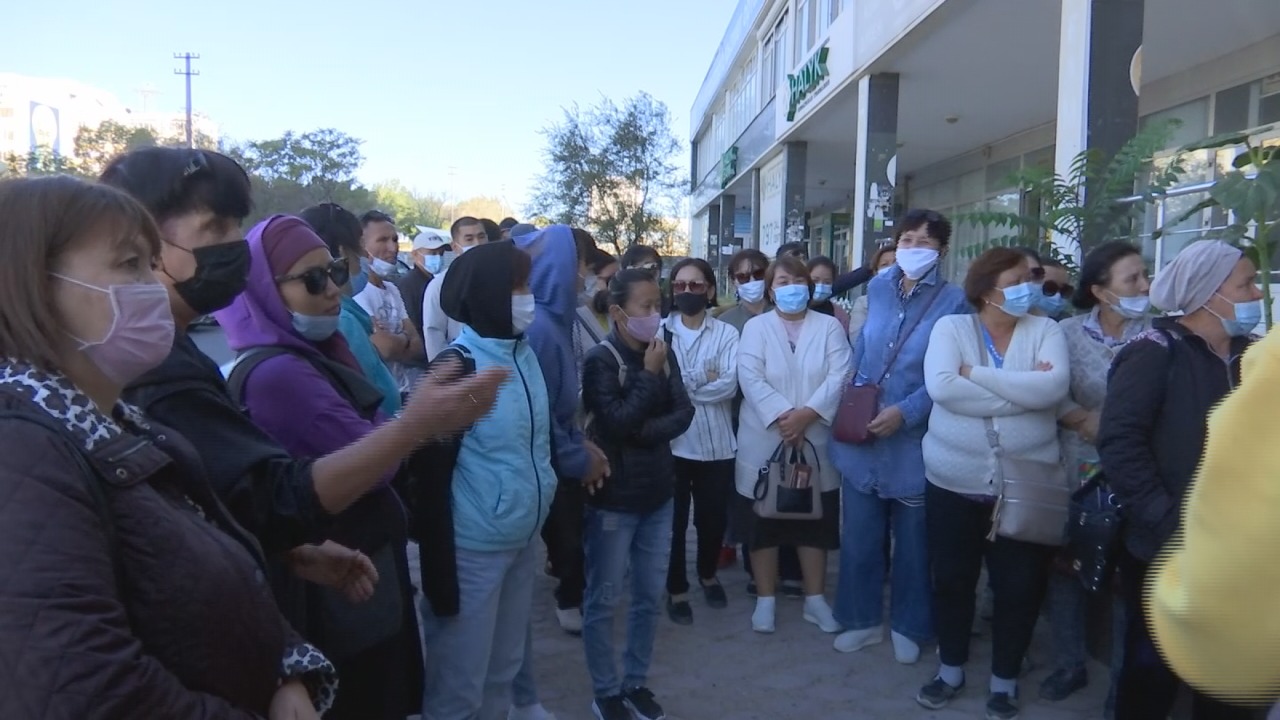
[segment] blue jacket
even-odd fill
[[[398,415],[401,409],[401,401],[399,385],[370,339],[373,329],[373,320],[353,298],[344,295],[341,301],[341,309],[339,317],[339,330],[346,339],[351,352],[361,367],[367,379],[383,393],[383,401],[380,407],[384,414],[391,418]]]
[[[535,296],[537,311],[535,319],[524,334],[542,366],[553,422],[553,466],[560,477],[577,482],[588,473],[590,462],[582,432],[576,425],[579,402],[579,381],[573,339],[573,329],[581,282],[575,242],[570,227],[554,225],[540,231],[516,238],[514,242],[533,257],[530,286]]]
[[[510,367],[512,373],[500,389],[493,411],[463,436],[453,476],[453,517],[457,547],[478,552],[498,552],[523,548],[536,537],[548,514],[556,485],[549,440],[551,422],[547,390],[537,356],[524,339],[483,338],[470,327],[465,327],[453,344],[467,348],[475,360],[477,371],[494,366]]]
[[[925,473],[922,445],[933,403],[925,388],[923,360],[933,326],[940,317],[973,312],[961,288],[942,280],[937,267],[922,279],[905,300],[899,292],[902,270],[894,265],[891,270],[873,278],[868,285],[868,318],[855,342],[853,384],[858,385],[880,383],[880,410],[896,404],[904,415],[904,425],[894,435],[860,446],[844,444],[833,440],[830,447],[830,458],[847,483],[860,492],[877,494],[884,498],[907,498],[924,494]],[[886,377],[886,366],[896,344],[901,341],[902,346]],[[918,317],[919,321],[906,339],[899,337]]]

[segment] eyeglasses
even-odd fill
[[[1059,295],[1064,298],[1069,298],[1074,294],[1075,288],[1069,284],[1060,284],[1054,281],[1045,281],[1042,286],[1042,291],[1046,297],[1051,297],[1055,295]]]
[[[708,286],[706,282],[700,281],[676,281],[672,283],[672,292],[679,293],[688,292],[698,294],[702,294],[706,293]]]
[[[345,286],[350,279],[350,270],[346,259],[340,258],[323,267],[314,267],[293,275],[284,275],[274,278],[277,284],[298,280],[302,280],[306,291],[312,295],[322,295],[326,290],[330,279],[338,287]]]
[[[766,274],[766,269],[762,268],[758,268],[749,273],[734,273],[733,277],[738,284],[745,284],[754,280],[757,281],[763,281]]]

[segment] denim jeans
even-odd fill
[[[840,569],[834,616],[846,630],[862,630],[882,625],[884,615],[883,589],[886,572],[891,572],[891,600],[890,621],[891,629],[921,645],[933,639],[932,599],[924,497],[888,500],[856,490],[846,481],[842,493],[843,515],[840,556]],[[886,528],[891,525],[895,541],[890,569],[886,567]]]
[[[522,708],[531,707],[539,702],[537,691],[532,669],[533,657],[532,625],[530,621],[528,628],[524,656],[521,666],[513,682],[513,703],[515,707]]]
[[[583,627],[585,655],[596,698],[609,697],[646,684],[668,567],[674,503],[670,502],[647,514],[615,512],[587,506],[585,530],[586,580]],[[631,598],[626,627],[626,649],[623,655],[623,675],[620,682],[617,673],[613,640],[614,612],[621,598],[629,566],[631,575]]]
[[[1089,595],[1077,578],[1053,572],[1050,577],[1047,601],[1047,608],[1053,646],[1055,670],[1073,670],[1086,667],[1087,660],[1086,615]],[[1116,597],[1112,599],[1111,651],[1109,705],[1113,705],[1123,660],[1125,629],[1125,612],[1122,598]]]
[[[533,591],[535,546],[531,543],[523,549],[503,552],[478,552],[461,549],[456,550],[461,612],[457,616],[437,618],[425,602],[422,615],[426,641],[426,669],[422,720],[462,720],[504,718],[512,703],[513,682],[525,659]]]

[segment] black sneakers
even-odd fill
[[[1019,707],[1012,701],[1016,698],[1016,694],[1012,695],[1002,692],[990,693],[986,708],[986,720],[1016,720],[1019,716]]]
[[[958,687],[951,686],[940,677],[936,677],[918,691],[916,700],[921,706],[931,710],[939,710],[945,708],[964,688],[963,684]]]
[[[635,720],[665,720],[666,714],[662,707],[655,701],[653,693],[646,688],[636,688],[624,693],[625,706],[634,714]]]
[[[694,620],[691,606],[687,599],[676,600],[668,595],[666,603],[666,610],[671,621],[679,625],[692,625]]]
[[[1059,668],[1043,681],[1039,691],[1039,697],[1045,701],[1056,702],[1064,700],[1075,693],[1085,688],[1088,684],[1088,678],[1086,668]]]
[[[598,720],[632,720],[631,712],[623,695],[610,696],[612,697],[598,698],[592,704],[593,715]]]

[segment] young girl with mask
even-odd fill
[[[809,276],[815,286],[810,306],[814,310],[825,315],[835,317],[840,323],[847,335],[850,321],[849,314],[841,307],[832,301],[833,297],[834,282],[837,270],[835,263],[828,257],[816,257],[808,262]]]
[[[685,433],[696,414],[682,380],[682,369],[660,334],[662,301],[657,281],[651,273],[635,268],[621,271],[610,284],[610,315],[614,328],[607,339],[588,353],[583,369],[583,406],[587,414],[587,434],[606,453],[612,472],[607,481],[587,499],[585,543],[587,581],[583,628],[586,657],[594,692],[593,713],[600,720],[661,720],[666,715],[646,686],[662,592],[667,575],[672,525],[675,471],[671,442]],[[631,594],[623,677],[617,675],[613,636],[614,615],[630,565]]]

